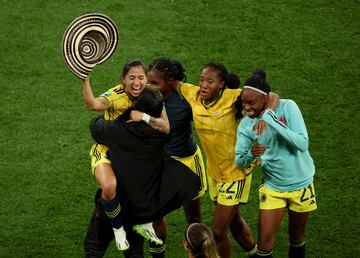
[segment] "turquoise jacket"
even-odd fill
[[[246,116],[242,120],[237,130],[237,140],[235,148],[235,161],[238,167],[248,167],[255,159],[252,153],[251,148],[255,141],[266,146],[266,150],[260,157],[264,180],[264,184],[269,188],[276,191],[282,192],[298,190],[304,188],[312,182],[315,171],[314,163],[308,150],[308,136],[305,124],[301,113],[297,105],[294,101],[287,99],[281,99],[275,112],[269,109],[266,110],[260,119],[265,121],[268,125],[264,134],[257,136],[253,128],[255,124],[259,121],[259,118],[252,119]]]

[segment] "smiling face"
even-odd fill
[[[259,116],[264,109],[265,105],[267,102],[267,96],[256,91],[251,89],[243,89],[241,94],[242,106],[243,108],[246,112],[248,117],[252,118],[252,119]]]
[[[141,66],[135,66],[130,68],[126,75],[122,78],[122,82],[125,87],[125,91],[130,95],[135,98],[137,98],[145,87],[147,80],[146,74],[144,68]]]

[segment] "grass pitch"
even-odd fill
[[[1,62],[0,71],[1,102],[0,111],[0,191],[2,199],[0,210],[0,257],[81,257],[83,240],[88,220],[93,208],[93,198],[96,187],[90,172],[88,152],[92,142],[88,129],[89,121],[96,113],[87,112],[83,106],[80,81],[72,75],[63,62],[60,46],[63,33],[73,18],[88,12],[101,12],[111,17],[118,24],[120,40],[117,50],[110,60],[96,68],[91,75],[95,96],[117,83],[122,66],[129,59],[140,58],[147,64],[157,57],[164,56],[181,61],[185,66],[189,82],[197,83],[201,66],[211,60],[222,62],[232,71],[238,73],[244,81],[256,67],[266,69],[271,86],[281,97],[294,99],[300,107],[306,122],[310,139],[310,150],[317,168],[315,182],[319,210],[311,214],[308,229],[308,257],[355,257],[359,250],[359,205],[356,197],[359,192],[359,112],[360,6],[358,0],[280,1],[181,0],[117,1],[53,1],[11,1],[1,0],[0,29]],[[174,258],[186,257],[181,242],[186,225],[182,210],[178,210],[167,217],[168,226],[167,257]],[[257,210],[257,186],[260,180],[260,170],[256,171],[249,203],[241,209],[256,238]],[[274,248],[274,257],[286,257],[288,244],[286,217],[279,230]],[[210,225],[214,207],[206,196],[202,205],[204,222]],[[105,257],[120,257],[112,244]],[[246,256],[234,243],[234,258]]]

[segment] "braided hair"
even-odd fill
[[[159,75],[166,79],[172,79],[180,81],[186,81],[185,69],[184,68],[182,64],[178,61],[169,59],[169,58],[164,57],[160,57],[153,61],[149,66],[149,71],[152,70],[156,71]]]
[[[208,62],[202,69],[202,70],[206,68],[211,68],[217,71],[221,79],[221,81],[224,81],[224,88],[235,89],[239,88],[240,83],[240,79],[239,76],[234,73],[230,73],[222,63],[212,62]]]

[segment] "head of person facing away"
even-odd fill
[[[163,100],[162,95],[158,89],[155,86],[149,85],[144,88],[140,94],[134,102],[134,104],[128,111],[129,114],[131,110],[137,110],[145,113],[153,117],[159,118],[163,109]]]
[[[153,61],[149,66],[147,77],[149,83],[158,87],[165,98],[174,90],[174,84],[178,84],[181,81],[186,81],[185,69],[181,63],[175,60],[170,59],[165,57],[160,57]]]
[[[192,223],[187,229],[185,233],[184,248],[188,252],[189,258],[219,258],[215,241],[212,232],[209,227],[202,223]]]
[[[248,117],[253,118],[260,116],[263,111],[268,100],[268,95],[271,90],[270,86],[266,80],[266,75],[265,71],[261,70],[255,70],[249,78],[245,82],[241,95],[242,108],[246,113]]]
[[[134,59],[136,60],[131,60],[126,63],[123,68],[121,76],[121,81],[125,88],[125,90],[130,97],[135,99],[139,96],[143,89],[144,89],[147,82],[147,78],[146,74],[147,72],[146,68],[144,64],[141,60],[138,60]]]
[[[225,66],[223,64],[214,62],[210,62],[204,66],[201,71],[200,76],[199,84],[200,88],[199,97],[200,95],[201,100],[208,104],[216,100],[221,97],[221,93],[225,88],[234,89],[238,88],[240,84],[240,80],[238,76],[233,73],[229,73]]]

